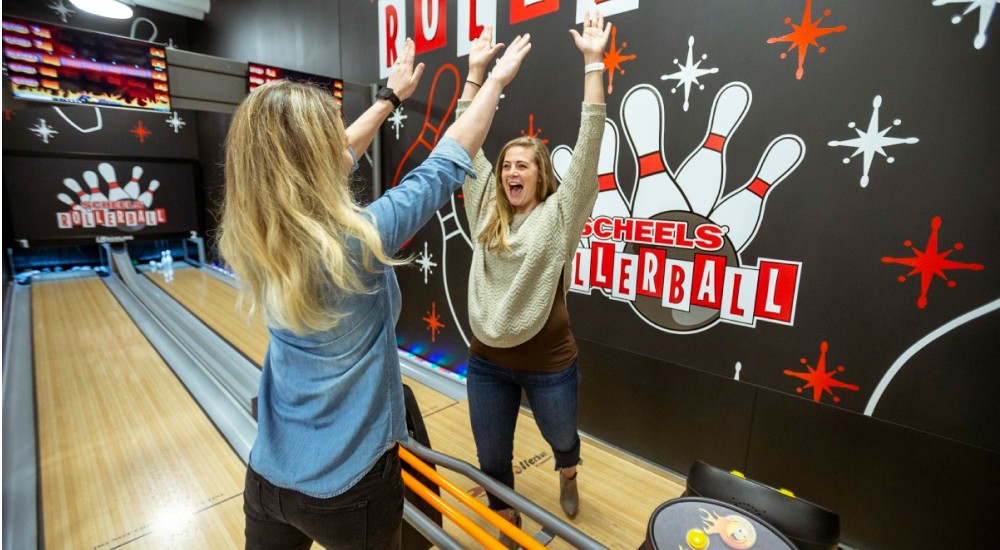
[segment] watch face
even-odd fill
[[[391,89],[382,87],[376,95],[376,99],[384,99],[390,101],[393,105],[393,106],[398,108],[401,102]]]

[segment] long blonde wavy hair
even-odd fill
[[[261,308],[269,324],[299,333],[327,330],[337,324],[346,314],[332,309],[323,290],[330,285],[349,293],[375,292],[375,288],[367,288],[358,271],[359,263],[371,273],[401,263],[388,257],[372,221],[354,201],[349,184],[350,162],[346,153],[348,143],[341,116],[330,93],[310,84],[276,81],[258,87],[245,98],[234,114],[225,143],[225,188],[218,243],[223,259],[238,277],[241,304],[249,297],[251,314]],[[356,241],[361,258],[352,256],[349,242]]]
[[[525,136],[513,139],[503,147],[493,168],[495,184],[495,196],[494,207],[477,240],[485,245],[488,251],[493,252],[509,249],[508,239],[510,224],[515,214],[515,210],[507,197],[502,179],[503,162],[508,150],[514,147],[522,147],[530,150],[538,170],[538,181],[536,187],[537,198],[540,203],[556,192],[557,184],[548,148],[540,139]]]

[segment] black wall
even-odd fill
[[[810,2],[809,22],[834,31],[815,37],[797,79],[797,51],[786,42],[767,43],[801,26],[808,3],[798,0],[735,3],[721,0],[638,2],[638,9],[608,17],[616,27],[615,48],[626,59],[608,80],[608,115],[620,132],[615,173],[626,204],[632,196],[637,170],[620,109],[627,93],[640,85],[652,86],[663,99],[664,161],[673,174],[703,142],[717,92],[736,81],[753,94],[743,122],[727,139],[723,198],[750,181],[771,141],[782,135],[795,135],[806,145],[802,162],[768,194],[757,234],[728,263],[752,269],[767,260],[799,265],[794,317],[786,324],[759,320],[752,326],[713,321],[697,329],[657,327],[629,304],[595,292],[570,294],[568,304],[582,357],[581,427],[587,432],[684,474],[696,458],[733,469],[841,513],[843,542],[861,548],[937,548],[942,542],[932,534],[948,533],[950,546],[986,547],[968,512],[991,506],[1000,462],[1000,409],[994,405],[1000,386],[992,365],[1000,289],[996,174],[1000,172],[1000,120],[994,115],[1000,78],[1000,36],[989,36],[982,48],[975,47],[977,11],[954,24],[965,5],[941,6],[904,0]],[[506,93],[484,150],[491,159],[508,139],[529,132],[549,140],[548,146],[573,145],[578,125],[582,62],[568,35],[575,22],[576,2],[564,1],[550,14],[512,24],[510,14],[516,2],[497,2],[497,41],[530,31],[534,49]],[[466,281],[469,247],[455,229],[467,231],[460,194],[411,241],[408,251],[429,264],[399,271],[405,299],[398,333],[401,347],[461,373],[467,356]],[[417,56],[427,67],[422,84],[404,107],[405,120],[398,139],[392,125],[385,126],[386,173],[403,172],[427,156],[426,147],[410,148],[453,115],[449,105],[466,73],[467,59],[456,55],[458,2],[447,2],[446,46]],[[344,64],[378,68],[378,3],[343,3],[343,44],[371,43],[362,57],[345,54]],[[868,132],[875,111],[877,133],[900,140],[872,153],[868,169],[858,145],[836,145]],[[684,109],[684,88],[675,77],[692,41],[692,64],[718,71],[699,76]],[[918,258],[946,253],[946,263],[937,274]],[[413,35],[417,2],[404,2],[407,35]]]

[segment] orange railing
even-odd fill
[[[401,445],[399,451],[399,457],[421,474],[446,491],[492,525],[498,528],[526,550],[543,550],[547,548],[526,533],[477,500],[470,496],[462,489],[441,475]],[[403,481],[409,488],[478,541],[490,549],[505,550],[503,545],[464,515],[414,478],[407,472],[403,470]]]

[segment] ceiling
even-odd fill
[[[199,20],[203,20],[205,15],[210,11],[211,0],[126,0],[126,3],[130,3],[136,6],[146,8],[152,9]]]

